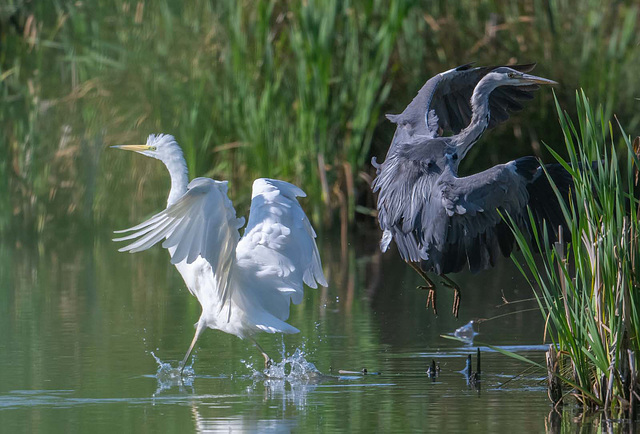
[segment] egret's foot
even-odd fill
[[[273,360],[264,352],[262,350],[262,356],[264,357],[265,361],[265,370],[269,369],[273,364]]]
[[[251,338],[250,338],[253,343],[261,353],[265,360],[265,370],[270,368],[273,364],[272,360],[267,354],[264,350],[252,336]]]
[[[420,286],[417,288],[424,290],[428,290],[429,292],[427,297],[426,306],[424,306],[428,309],[430,305],[431,306],[432,306],[434,314],[437,315],[436,300],[436,290],[435,286]]]

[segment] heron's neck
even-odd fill
[[[487,128],[490,120],[489,97],[491,92],[497,87],[495,81],[485,80],[486,76],[477,84],[471,97],[472,117],[468,126],[457,135],[454,139],[458,151],[459,161],[461,160],[482,135]]]
[[[188,171],[186,163],[181,153],[166,158],[163,162],[166,166],[170,174],[171,180],[171,188],[167,202],[167,206],[169,206],[176,202],[180,197],[186,193],[189,180],[188,175]]]

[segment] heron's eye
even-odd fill
[[[516,74],[514,73],[508,73],[508,77],[511,78],[516,78]]]
[[[451,158],[453,159],[451,160],[455,160],[454,161],[458,159],[458,154],[456,153],[454,153]]]
[[[427,164],[427,168],[431,169],[432,168],[434,167],[434,163],[433,161],[429,161]]]

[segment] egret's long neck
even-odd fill
[[[171,188],[167,202],[167,206],[169,206],[176,202],[187,190],[187,186],[189,181],[187,165],[181,151],[175,153],[168,157],[162,160],[166,166],[170,174],[171,180]]]
[[[469,125],[456,136],[453,140],[457,148],[458,156],[460,161],[477,141],[488,127],[490,119],[489,98],[490,94],[497,86],[496,81],[489,79],[489,76],[485,76],[476,86],[471,98],[472,113],[472,117]]]

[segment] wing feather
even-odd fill
[[[396,131],[393,142],[408,141],[415,135],[423,137],[434,138],[439,136],[439,128],[446,132],[458,133],[467,126],[471,118],[471,96],[476,85],[486,74],[501,66],[475,67],[467,64],[436,75],[426,82],[412,101],[401,114],[386,116],[398,125]],[[529,86],[505,86],[494,91],[490,96],[491,114],[490,129],[508,119],[510,111],[520,110],[522,105],[516,101],[533,99],[531,93],[538,89],[537,85]],[[507,65],[511,68],[521,72],[530,72],[536,64],[525,65]],[[430,118],[435,115],[435,121]]]
[[[562,214],[557,212],[559,204],[537,159],[533,157],[523,157],[505,164],[498,165],[477,174],[462,178],[452,177],[443,178],[438,185],[442,198],[442,204],[449,217],[447,236],[439,250],[446,252],[461,249],[465,254],[469,267],[474,272],[493,266],[500,253],[506,256],[510,254],[515,245],[513,235],[501,216],[508,213],[517,225],[527,234],[530,230],[530,222],[527,216],[527,205],[533,213],[535,223],[540,231],[545,221],[550,241],[554,240],[558,225],[566,226]],[[546,165],[564,198],[568,198],[572,182],[570,175],[560,165]],[[460,271],[465,263],[444,261],[439,264],[430,264],[439,272],[444,273]]]
[[[550,240],[554,239],[555,229],[564,222],[557,200],[537,159],[533,157],[525,157],[464,178],[458,178],[448,168],[440,174],[400,154],[398,158],[383,163],[391,165],[374,182],[374,192],[379,190],[378,205],[378,217],[381,228],[393,238],[404,261],[420,262],[425,270],[440,273],[458,272],[467,265],[474,272],[493,266],[500,254],[508,256],[515,246],[513,235],[502,218],[507,212],[525,232],[530,231],[527,206],[531,207],[538,230],[542,230],[544,221],[549,231]],[[563,197],[568,198],[572,183],[570,175],[558,164],[546,166]],[[386,236],[386,244],[381,246],[384,250],[390,239]]]
[[[315,242],[316,234],[296,198],[305,196],[304,192],[296,186],[283,181],[261,178],[254,181],[249,219],[245,232],[236,249],[238,272],[243,275],[239,278],[245,283],[244,310],[266,312],[265,321],[274,316],[283,322],[289,317],[289,303],[299,304],[302,300],[304,283],[315,289],[318,284],[328,286],[323,273],[319,253]],[[266,330],[273,326],[267,324],[257,324],[258,327]]]
[[[220,306],[224,306],[230,295],[230,274],[239,238],[238,229],[243,225],[244,219],[236,217],[235,210],[227,195],[227,183],[206,178],[196,178],[188,185],[186,193],[166,209],[140,224],[116,233],[134,232],[129,235],[113,240],[118,241],[136,240],[118,250],[125,252],[135,252],[147,249],[162,241],[162,246],[170,251],[172,264],[184,262],[191,264],[200,256],[210,264],[215,278],[218,294],[222,301]]]

